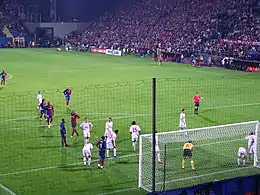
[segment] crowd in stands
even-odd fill
[[[227,55],[237,57],[244,57],[248,55],[260,54],[260,19],[256,14],[252,12],[252,2],[249,0],[162,0],[140,0],[130,9],[113,14],[108,13],[101,17],[90,25],[85,32],[74,32],[67,36],[66,40],[72,44],[83,43],[101,48],[126,48],[149,49],[160,48],[164,51],[176,53],[180,53],[186,56],[205,54]]]
[[[0,26],[3,28],[4,24],[6,26],[14,37],[24,37],[28,36],[28,35],[18,15],[18,6],[15,1],[16,0],[3,0],[3,6],[1,6],[0,12],[1,22]],[[2,33],[2,30],[1,31]]]

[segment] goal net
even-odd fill
[[[256,169],[255,167],[260,168],[258,151],[260,150],[259,141],[259,121],[252,121],[250,122],[246,122],[226,125],[216,126],[180,131],[157,133],[161,159],[165,163],[160,163],[156,162],[155,174],[156,191],[162,191],[188,187],[199,184],[209,182],[250,175],[260,173],[260,169]],[[149,192],[152,192],[152,164],[152,134],[140,135],[139,162],[139,187]],[[252,154],[252,160],[248,163],[248,159],[245,167],[239,167],[237,162],[238,156],[238,150],[240,146],[248,149],[248,142],[246,138],[252,131],[256,136],[256,154]],[[187,158],[185,164],[185,169],[182,169],[183,149],[184,142],[192,141],[194,148],[192,155],[195,165],[195,170],[191,170],[190,159]],[[156,155],[156,160],[157,162],[157,153]]]

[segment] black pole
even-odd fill
[[[155,140],[156,122],[156,78],[153,78],[152,81],[152,144],[153,142],[152,147],[152,193],[155,194],[155,186],[156,188],[155,175],[156,160],[155,151]]]
[[[166,183],[166,153],[167,155],[166,149],[166,145],[165,143],[164,152],[164,170],[163,183],[163,192],[165,192],[165,189],[166,185],[165,187]]]

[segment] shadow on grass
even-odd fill
[[[58,145],[56,146],[45,146],[41,147],[37,146],[33,147],[34,146],[30,147],[26,147],[27,149],[34,150],[48,149],[60,148],[62,147]]]
[[[199,117],[205,121],[206,121],[212,124],[217,125],[218,125],[218,122],[214,120],[210,119],[207,117],[200,115],[197,116]]]

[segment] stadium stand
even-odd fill
[[[138,1],[131,9],[122,11],[116,14],[107,14],[91,24],[86,31],[82,33],[73,32],[67,37],[67,41],[74,43],[78,42],[93,45],[101,48],[105,47],[122,48],[152,48],[159,47],[166,51],[173,52],[181,52],[186,56],[197,55],[201,53],[211,54],[215,53],[219,55],[227,54],[230,56],[241,57],[250,53],[259,53],[260,49],[260,32],[259,17],[252,12],[252,2],[249,0],[238,0],[232,1],[218,0],[214,1],[190,0],[179,1],[161,0],[150,0],[148,1]]]

